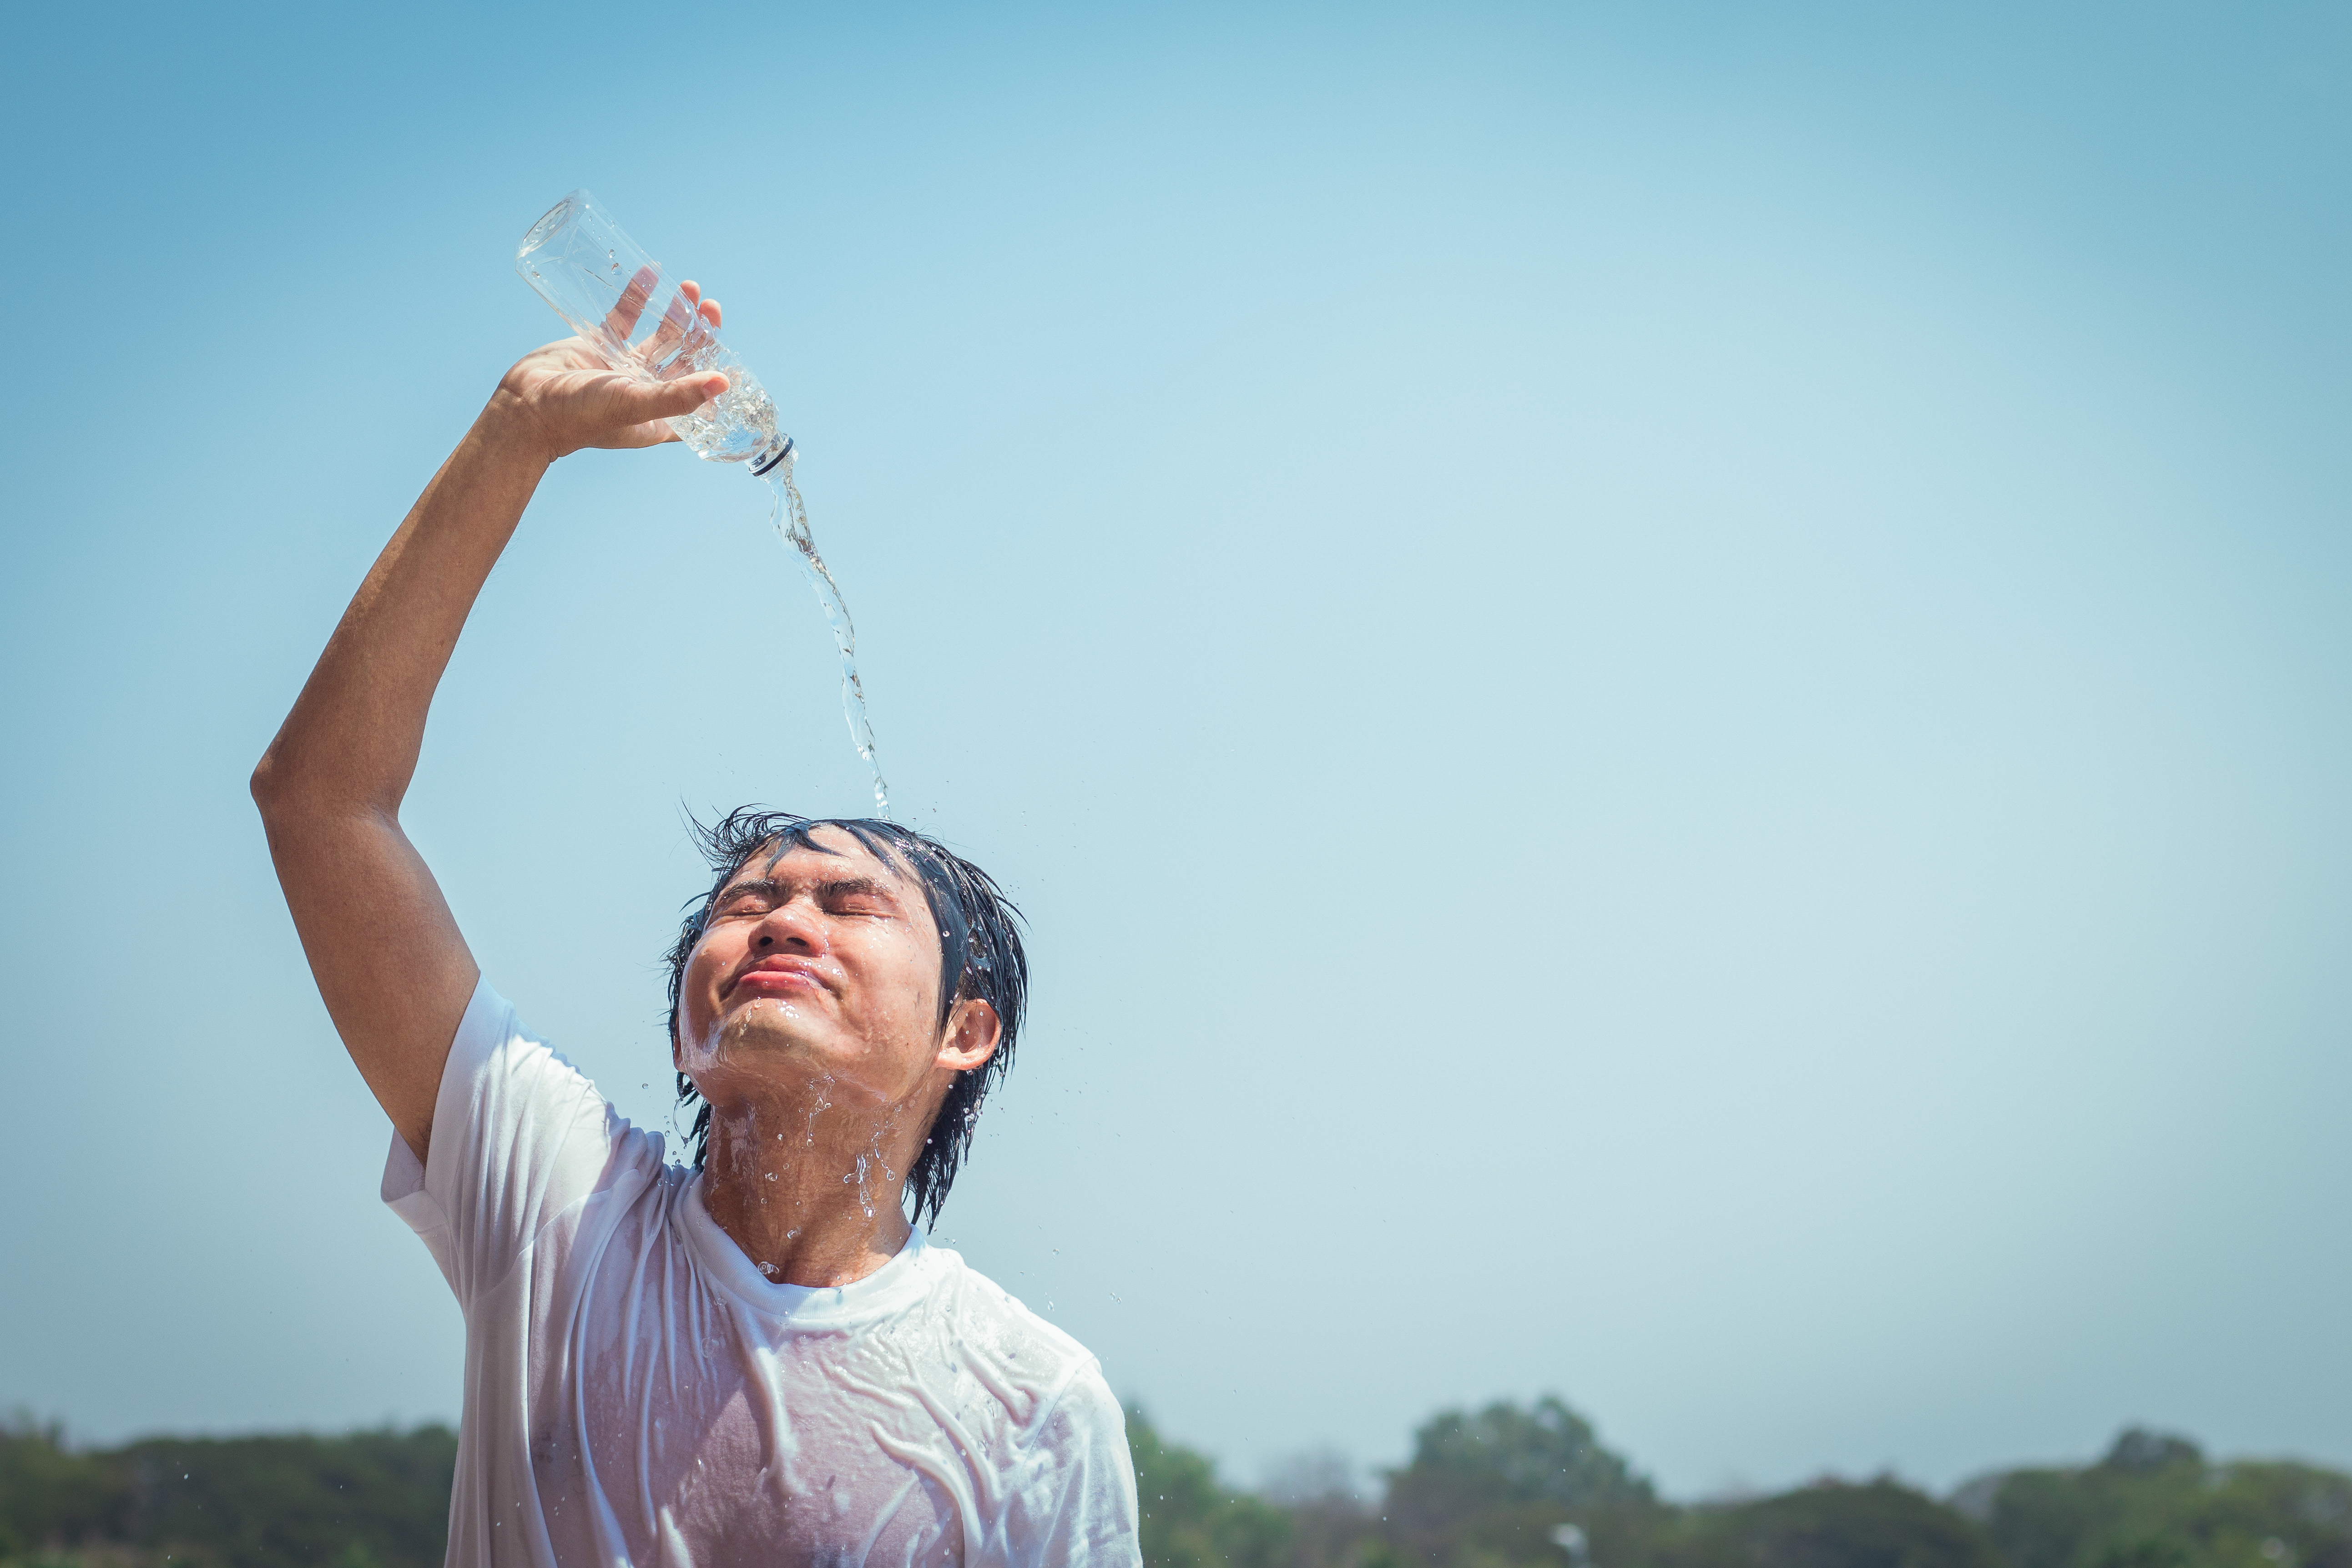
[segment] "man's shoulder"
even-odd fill
[[[1071,1398],[1087,1406],[1106,1403],[1113,1415],[1118,1412],[1095,1357],[1081,1342],[951,1250],[935,1246],[926,1248],[925,1265],[939,1271],[934,1297],[953,1319],[955,1338],[961,1354],[985,1365],[1008,1387],[1022,1390],[1034,1417],[1045,1417],[1056,1405]]]

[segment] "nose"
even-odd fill
[[[809,899],[795,898],[782,902],[763,916],[754,932],[751,945],[756,952],[789,952],[811,955],[820,955],[826,948],[823,917]]]

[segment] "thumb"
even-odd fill
[[[628,388],[634,416],[640,421],[671,418],[688,413],[728,390],[730,384],[725,374],[711,373],[656,384],[636,384]]]

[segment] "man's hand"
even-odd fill
[[[650,381],[613,370],[596,346],[576,336],[543,346],[518,362],[505,375],[483,416],[533,448],[548,463],[583,447],[633,448],[678,439],[666,421],[689,412],[728,390],[728,377],[719,373],[690,374],[667,382]],[[674,303],[651,338],[634,352],[644,363],[657,363],[682,337],[719,328],[722,314],[717,300],[703,300],[695,281],[680,284],[681,303]],[[654,274],[640,272],[605,321],[614,341],[625,342],[644,310]]]

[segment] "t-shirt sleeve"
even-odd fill
[[[1006,1532],[1015,1561],[1045,1568],[1076,1565],[1129,1568],[1141,1563],[1135,1478],[1121,1408],[1094,1361],[1089,1357],[1071,1376],[1026,1440],[1025,1473],[1011,1501]]]
[[[582,1073],[543,1042],[521,1029],[511,1006],[484,981],[478,984],[458,1025],[439,1086],[425,1161],[421,1163],[397,1131],[393,1135],[381,1195],[423,1238],[464,1308],[507,1277],[545,1227],[612,1178],[614,1165],[638,1138]]]

